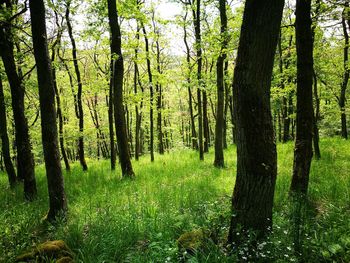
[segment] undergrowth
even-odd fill
[[[44,167],[40,166],[36,168],[39,197],[32,203],[23,202],[22,186],[18,186],[15,190],[8,189],[6,174],[0,174],[0,262],[12,262],[16,256],[34,245],[47,240],[63,239],[74,252],[77,262],[173,262],[183,261],[192,262],[234,262],[237,257],[246,261],[277,262],[296,262],[302,259],[306,262],[350,262],[350,143],[340,139],[322,139],[321,144],[322,159],[312,163],[308,202],[299,207],[288,198],[293,158],[293,143],[278,145],[278,176],[276,188],[274,211],[274,227],[269,238],[255,246],[255,250],[249,249],[249,244],[238,249],[227,250],[224,246],[230,219],[230,204],[235,178],[235,150],[233,146],[225,151],[226,168],[218,169],[213,166],[213,150],[205,156],[205,162],[200,162],[197,153],[190,150],[185,150],[168,153],[163,156],[156,155],[156,161],[151,163],[148,156],[143,156],[139,162],[133,161],[136,176],[136,180],[121,180],[119,170],[111,173],[108,161],[88,160],[89,168],[88,172],[83,172],[78,164],[72,165],[72,171],[64,175],[69,208],[68,221],[55,226],[42,224],[42,220],[48,208],[47,188]],[[176,240],[184,233],[200,229],[208,233],[195,252],[179,251]],[[302,210],[301,225],[297,230],[293,224],[295,212],[298,208]],[[301,248],[295,251],[297,241]]]

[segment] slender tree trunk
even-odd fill
[[[11,26],[3,26],[0,31],[0,50],[7,77],[10,85],[12,101],[12,106],[15,125],[15,134],[17,150],[17,168],[18,178],[24,181],[24,193],[25,199],[31,201],[36,197],[37,193],[36,182],[34,168],[34,162],[28,128],[27,119],[24,112],[24,93],[25,87],[16,69],[16,66],[14,52],[14,45],[12,41]],[[10,9],[13,7],[9,4],[6,6]],[[0,6],[0,10],[4,7]]]
[[[259,238],[265,235],[272,224],[272,211],[277,169],[277,158],[275,140],[270,104],[270,92],[272,71],[284,4],[284,0],[267,0],[263,1],[247,0],[245,6],[233,82],[235,119],[237,126],[237,173],[232,202],[232,216],[228,239],[228,243],[236,242],[240,243],[242,235],[237,235],[237,231],[256,230]]]
[[[114,97],[113,89],[114,85],[113,80],[113,76],[111,73],[110,80],[109,90],[108,109],[108,113],[109,133],[109,140],[111,154],[110,155],[110,162],[111,170],[113,171],[115,170],[116,160],[116,151],[115,147],[114,130],[114,117],[113,119],[114,111],[113,113],[114,103],[113,99]],[[113,72],[113,59],[111,59],[110,68],[110,72]]]
[[[31,23],[33,42],[34,54],[37,67],[37,73],[39,92],[39,96],[41,116],[41,121],[42,139],[47,179],[50,204],[47,219],[51,221],[55,220],[57,216],[64,216],[67,209],[67,205],[64,187],[64,183],[61,168],[56,120],[55,97],[51,66],[47,44],[47,38],[45,20],[45,8],[43,0],[29,0]]]
[[[195,44],[197,64],[197,79],[198,83],[197,92],[197,99],[198,119],[198,145],[200,160],[204,160],[203,136],[203,130],[202,97],[202,61],[202,57],[201,38],[200,17],[200,12],[201,0],[195,0],[196,6],[192,6],[192,11],[194,24],[195,34]]]
[[[230,89],[228,83],[228,64],[229,66],[228,60],[225,61],[224,70],[224,87],[225,95],[224,93],[225,98],[224,111],[224,121],[223,140],[223,145],[224,149],[227,149],[228,145],[227,144],[227,127],[228,119],[227,115],[229,107],[230,94]]]
[[[0,74],[0,130],[1,142],[2,142],[1,146],[2,154],[5,166],[6,172],[8,176],[10,187],[13,188],[16,184],[17,180],[15,170],[11,159],[10,150],[9,137],[8,139],[7,127],[6,108],[4,96],[3,86],[1,76]]]
[[[215,137],[215,155],[214,166],[219,167],[224,167],[224,154],[223,150],[224,142],[223,144],[224,138],[223,138],[225,126],[224,110],[225,96],[224,62],[227,56],[226,52],[227,46],[227,25],[226,4],[226,0],[219,0],[219,6],[221,25],[221,51],[217,60],[217,101]]]
[[[313,85],[314,107],[314,119],[313,128],[314,126],[313,143],[314,155],[317,160],[321,158],[321,156],[319,144],[319,132],[318,123],[320,119],[320,99],[318,93],[318,84],[315,69],[313,69]],[[311,28],[312,32],[312,36],[313,46],[315,41],[316,28],[318,23],[321,7],[321,0],[317,0],[315,1],[316,7],[316,11],[315,9],[314,17],[315,17]]]
[[[203,112],[203,126],[204,144],[204,152],[207,153],[209,152],[210,142],[210,132],[209,128],[208,109],[208,99],[206,90],[203,90],[202,92],[203,102],[202,100]]]
[[[150,143],[149,143],[151,159],[152,163],[154,160],[154,127],[153,108],[154,95],[153,88],[153,77],[151,69],[151,63],[149,55],[149,43],[145,27],[142,23],[142,28],[144,35],[145,43],[146,55],[147,69],[149,81],[150,97]]]
[[[59,91],[57,87],[56,75],[56,71],[55,66],[52,66],[52,71],[53,83],[55,94],[57,110],[57,113],[59,125],[59,140],[61,152],[65,165],[65,167],[66,171],[70,171],[70,166],[66,152],[65,148],[64,139],[64,132],[63,134],[64,127],[63,116],[61,107],[61,103]],[[57,31],[58,29],[57,37],[51,49],[51,61],[53,64],[56,58],[56,48],[57,44],[59,44],[61,40],[61,29],[59,26],[58,21],[58,17],[57,13],[55,13],[56,19],[56,24],[58,28]]]
[[[116,4],[116,0],[108,0],[108,14],[110,30],[110,37],[111,45],[110,43],[112,62],[113,60],[113,80],[114,106],[114,110],[115,126],[118,145],[119,155],[119,159],[122,171],[122,177],[134,177],[135,175],[132,167],[128,142],[124,108],[123,101],[123,83],[124,71],[123,58],[121,48],[121,35]]]
[[[344,67],[343,80],[341,86],[340,96],[339,97],[338,102],[341,112],[341,136],[345,139],[349,138],[348,137],[347,126],[347,121],[345,105],[346,99],[346,91],[349,80],[350,73],[350,69],[348,64],[349,60],[349,36],[348,27],[350,27],[350,20],[349,1],[345,0],[345,7],[343,11],[342,18],[342,25],[344,37],[344,42],[343,55],[344,59],[343,60]]]
[[[186,25],[187,11],[186,9],[186,13],[184,17],[184,24],[183,28],[184,32],[184,41],[186,49],[186,60],[188,69],[187,78],[186,76],[187,83],[188,95],[189,99],[188,101],[189,105],[189,109],[191,126],[191,134],[192,148],[194,149],[198,149],[197,136],[195,124],[195,120],[193,112],[192,94],[191,89],[191,75],[190,54],[190,50],[187,39],[187,30]]]
[[[313,46],[311,26],[311,1],[305,0],[297,0],[296,9],[296,37],[297,59],[297,105],[296,128],[296,135],[294,153],[293,175],[290,190],[294,193],[300,193],[306,195],[307,193],[309,177],[309,172],[313,153],[312,152],[313,120],[314,117],[313,112],[312,86],[313,82]]]
[[[82,91],[83,87],[82,84],[80,71],[77,58],[77,52],[75,40],[73,35],[73,31],[70,19],[70,0],[68,0],[66,10],[65,17],[66,19],[68,32],[72,47],[72,54],[74,67],[77,80],[78,89],[77,94],[77,104],[79,116],[79,127],[78,150],[80,163],[84,171],[88,169],[85,158],[84,143],[84,117],[82,101]]]
[[[313,138],[313,145],[314,153],[315,157],[317,160],[321,158],[321,156],[319,144],[319,134],[318,123],[320,119],[320,100],[318,95],[318,91],[317,78],[315,72],[315,70],[313,70],[313,81],[314,79],[313,86],[313,93],[315,100],[315,109],[313,127],[314,131]]]

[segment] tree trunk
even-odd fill
[[[229,102],[231,94],[231,90],[229,86],[228,79],[228,68],[229,64],[227,59],[225,62],[224,69],[224,87],[225,95],[224,93],[225,98],[224,111],[224,121],[223,140],[223,145],[224,149],[227,149],[228,145],[227,144],[227,127],[228,119],[227,115],[229,107]]]
[[[187,39],[186,19],[187,17],[187,9],[184,18],[184,24],[183,28],[184,32],[184,41],[186,49],[186,60],[188,69],[187,78],[186,76],[188,93],[189,101],[188,99],[189,107],[190,118],[191,128],[191,134],[192,148],[194,149],[198,149],[197,136],[195,124],[195,120],[193,112],[192,94],[191,89],[191,75],[190,54],[190,50]]]
[[[51,221],[55,220],[57,216],[64,216],[67,209],[67,205],[64,187],[64,183],[61,168],[56,120],[55,97],[51,66],[47,44],[47,38],[45,20],[45,8],[43,0],[29,0],[32,33],[34,53],[37,69],[37,76],[38,80],[41,121],[42,139],[47,179],[50,204],[47,219]]]
[[[121,48],[121,34],[118,20],[118,16],[116,4],[116,0],[108,0],[108,14],[110,30],[110,41],[111,55],[113,63],[113,69],[112,74],[113,78],[114,108],[115,127],[118,145],[119,157],[123,177],[134,177],[135,175],[132,167],[128,142],[124,108],[123,101],[123,83],[124,71],[123,58]]]
[[[147,71],[149,80],[150,98],[150,140],[149,145],[150,149],[151,161],[152,163],[154,160],[154,127],[153,108],[154,95],[153,88],[153,77],[151,69],[151,63],[149,53],[149,43],[146,31],[146,29],[143,23],[141,23],[144,36],[145,44],[146,55]]]
[[[78,151],[80,163],[84,171],[88,169],[85,158],[84,143],[84,117],[82,101],[82,84],[80,70],[78,65],[76,45],[72,30],[73,30],[72,27],[70,19],[70,0],[68,0],[66,10],[65,17],[66,19],[68,32],[72,47],[72,54],[74,67],[76,75],[78,88],[77,95],[77,104],[79,116],[79,130],[78,147]]]
[[[267,0],[263,1],[247,0],[245,6],[233,82],[235,119],[237,132],[237,174],[232,203],[232,216],[228,239],[229,243],[240,242],[242,235],[236,235],[238,228],[244,231],[251,229],[257,231],[258,237],[262,237],[272,225],[272,212],[274,192],[277,172],[277,160],[275,140],[270,105],[270,92],[272,71],[284,4],[284,0]]]
[[[350,27],[350,21],[349,14],[350,16],[349,5],[349,1],[347,0],[345,2],[345,7],[343,11],[342,18],[342,25],[345,44],[344,42],[343,55],[344,59],[343,60],[344,67],[343,80],[341,85],[341,89],[339,98],[338,102],[341,112],[341,135],[344,139],[348,139],[347,124],[346,111],[345,107],[346,97],[346,91],[349,79],[350,73],[350,69],[348,64],[349,60],[349,35],[348,28],[346,27]]]
[[[17,180],[15,171],[11,158],[10,151],[10,147],[8,135],[7,130],[6,106],[5,104],[3,86],[1,76],[0,74],[0,133],[2,145],[1,146],[6,172],[8,176],[10,187],[13,188],[16,184]]]
[[[11,26],[3,26],[0,31],[0,50],[11,91],[13,113],[15,125],[15,134],[17,150],[17,168],[18,178],[24,181],[24,194],[26,200],[33,200],[37,194],[36,182],[34,168],[34,162],[28,128],[27,119],[24,112],[24,93],[25,87],[16,69],[14,50],[14,45],[12,41]],[[10,3],[6,7],[11,8]]]
[[[312,86],[313,82],[313,46],[311,26],[311,1],[305,0],[297,0],[296,9],[296,37],[297,59],[297,105],[296,128],[296,135],[294,153],[293,175],[290,190],[294,193],[299,193],[306,195],[307,193],[309,177],[309,172],[313,153],[312,152],[313,120],[314,117],[313,112]]]
[[[201,40],[200,17],[200,0],[195,0],[196,6],[192,6],[192,11],[194,24],[195,36],[195,44],[197,64],[197,79],[198,83],[197,90],[197,99],[198,119],[198,147],[200,156],[200,160],[204,160],[203,136],[203,125],[202,102],[202,55]]]
[[[57,110],[57,114],[59,125],[59,140],[61,152],[65,165],[65,167],[66,171],[70,171],[70,166],[66,152],[65,148],[64,139],[64,132],[63,134],[64,126],[63,117],[62,113],[60,97],[59,91],[57,87],[56,75],[56,71],[55,66],[52,66],[52,70],[53,84],[55,93]],[[57,13],[55,13],[56,19],[56,24],[58,28],[57,38],[52,46],[51,51],[52,49],[51,56],[51,61],[53,64],[56,58],[56,44],[60,44],[61,38],[61,29],[59,26],[58,21],[58,17]]]
[[[318,123],[320,119],[320,100],[318,94],[318,90],[317,79],[314,69],[313,72],[313,81],[314,79],[313,88],[313,93],[315,100],[315,109],[313,127],[314,131],[313,138],[313,145],[314,153],[315,157],[317,160],[321,158],[321,156],[319,144],[319,134]]]
[[[225,94],[224,63],[227,56],[226,52],[227,46],[227,25],[226,4],[226,0],[220,0],[219,3],[220,18],[221,24],[221,50],[219,56],[217,60],[217,106],[216,117],[215,140],[215,155],[214,166],[219,167],[224,167],[223,138],[225,126],[224,112]]]
[[[113,97],[114,99],[113,86],[114,88],[113,77],[111,73],[110,80],[109,91],[108,110],[108,118],[109,128],[110,152],[111,150],[110,158],[110,162],[111,170],[113,171],[115,170],[116,160],[116,151],[115,147],[114,130],[114,120],[113,116],[114,112],[113,113],[114,104]],[[111,58],[110,68],[110,72],[113,72],[113,59]]]

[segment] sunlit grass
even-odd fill
[[[54,227],[42,227],[41,220],[47,210],[47,193],[44,167],[39,166],[36,170],[39,192],[39,198],[32,203],[23,202],[21,186],[11,192],[7,187],[6,174],[0,176],[0,251],[0,262],[9,262],[18,254],[36,243],[49,239],[64,239],[76,254],[77,262],[176,262],[178,258],[176,239],[183,233],[194,229],[220,227],[222,232],[227,231],[230,207],[230,198],[233,190],[235,174],[235,149],[232,145],[225,153],[226,169],[213,168],[213,152],[207,154],[204,162],[200,162],[198,154],[190,149],[169,153],[162,156],[156,155],[156,161],[151,163],[148,156],[144,156],[137,162],[133,162],[137,180],[121,180],[119,168],[114,172],[110,171],[108,161],[89,161],[89,172],[82,172],[78,164],[72,165],[72,171],[64,175],[69,208],[69,215],[67,223]],[[345,259],[349,258],[346,236],[350,237],[349,208],[350,200],[350,143],[339,139],[323,139],[321,145],[322,159],[312,163],[309,196],[314,215],[305,221],[305,234],[314,236],[307,241],[309,245],[305,250],[314,258],[311,262]],[[278,228],[273,235],[273,239],[287,246],[291,240],[290,234],[291,230],[289,216],[292,210],[288,198],[288,193],[293,161],[293,143],[278,145],[278,179],[276,188],[274,220]],[[209,250],[197,254],[192,262],[230,262],[218,246],[211,246]],[[332,251],[331,245],[340,243],[341,251]],[[289,262],[289,253],[281,262]]]

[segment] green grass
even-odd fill
[[[89,172],[83,173],[78,164],[73,165],[71,173],[65,173],[65,183],[69,207],[69,215],[67,223],[56,226],[44,226],[41,221],[47,210],[48,202],[44,167],[40,166],[36,170],[39,193],[39,198],[31,203],[24,202],[21,186],[13,191],[8,189],[6,174],[0,174],[0,262],[10,262],[19,254],[37,243],[51,239],[64,239],[75,253],[77,262],[176,262],[179,258],[176,240],[182,233],[201,228],[215,230],[220,241],[224,240],[228,228],[230,211],[230,199],[234,185],[235,163],[235,147],[230,147],[225,153],[227,167],[221,170],[213,167],[213,150],[205,156],[206,161],[200,162],[196,152],[185,150],[157,156],[155,163],[150,163],[148,155],[133,163],[137,177],[136,180],[121,180],[119,169],[114,173],[110,171],[108,161],[89,161]],[[303,256],[306,262],[350,262],[350,142],[338,139],[322,139],[321,146],[322,160],[313,161],[309,190],[309,202],[303,211],[303,226],[301,230],[303,245]],[[289,202],[288,195],[293,159],[293,143],[278,145],[278,179],[276,189],[274,213],[274,230],[267,244],[261,244],[259,253],[276,262],[292,262],[296,260],[293,251],[293,239],[295,232],[293,225],[293,217],[294,205]],[[189,262],[232,262],[235,255],[227,256],[221,246],[209,240],[206,245],[191,258]]]

